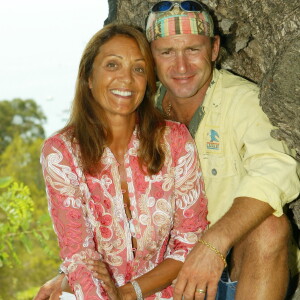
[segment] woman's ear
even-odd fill
[[[92,84],[92,80],[91,77],[89,77],[88,82],[89,88],[92,89],[93,88]]]

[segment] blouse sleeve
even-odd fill
[[[67,276],[69,283],[75,294],[77,299],[108,299],[98,280],[94,278],[83,262],[83,259],[100,259],[100,255],[96,250],[94,241],[92,228],[87,217],[87,212],[85,206],[85,201],[89,194],[86,184],[82,179],[83,175],[71,150],[71,146],[59,136],[55,136],[50,138],[44,143],[41,156],[41,162],[46,188],[49,212],[53,221],[54,229],[57,235],[60,249],[60,255],[63,261],[61,268]]]
[[[207,227],[208,223],[207,218],[207,201],[204,189],[204,183],[199,163],[198,156],[195,144],[185,125],[176,125],[175,130],[172,128],[172,143],[172,151],[175,158],[175,216],[173,229],[172,229],[166,258],[172,258],[180,261],[184,261],[187,255],[199,239],[203,232]]]

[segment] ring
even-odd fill
[[[195,290],[199,293],[205,294],[207,292],[205,290],[201,289],[199,289]]]

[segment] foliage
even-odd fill
[[[17,135],[21,136],[25,140],[33,140],[37,138],[44,138],[45,134],[43,126],[42,126],[46,119],[46,118],[40,107],[37,105],[35,101],[30,99],[26,100],[18,99],[14,99],[11,101],[6,100],[0,101],[0,121],[1,119],[0,128],[0,153],[2,153],[7,146],[12,142],[13,138]]]
[[[38,290],[38,288],[36,287],[32,287],[34,288],[31,288],[27,290],[19,292],[16,295],[16,299],[19,300],[26,300],[31,299],[37,294]]]
[[[34,210],[34,204],[28,187],[22,183],[14,182],[11,177],[0,178],[0,189],[4,190],[0,195],[0,268],[5,264],[9,267],[21,263],[19,256],[15,250],[22,246],[28,253],[32,253],[33,245],[34,241],[39,241],[46,253],[52,255],[53,251],[47,247],[46,241],[49,239],[49,231],[52,232],[52,230],[49,226],[49,217],[45,214],[36,219],[33,214]]]
[[[29,188],[22,183],[12,182],[8,187],[6,191],[0,194],[0,216],[1,220],[0,227],[0,268],[6,263],[11,266],[12,264],[11,258],[18,262],[20,262],[13,245],[16,240],[20,241],[29,252],[29,240],[26,239],[26,235],[30,227],[33,209],[33,202],[30,196]],[[1,187],[5,188],[12,180],[8,177],[1,180]]]
[[[0,223],[0,254],[2,265],[0,269],[0,299],[32,299],[38,287],[46,281],[56,275],[60,261],[58,250],[57,240],[52,228],[52,223],[47,210],[47,203],[44,183],[39,160],[40,152],[44,137],[44,130],[42,125],[46,117],[33,100],[15,99],[11,101],[0,101]]]
[[[41,168],[39,161],[40,151],[44,139],[37,138],[33,141],[26,141],[19,136],[15,136],[11,143],[8,145],[2,154],[0,154],[0,177],[4,177],[8,174],[17,180],[26,184],[30,188],[31,194],[36,205],[37,205],[39,209],[41,204],[43,209],[45,213],[45,206],[46,202],[45,195],[45,188]]]

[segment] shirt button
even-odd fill
[[[214,167],[211,171],[213,173],[211,174],[215,176],[216,174],[217,176],[217,171]]]

